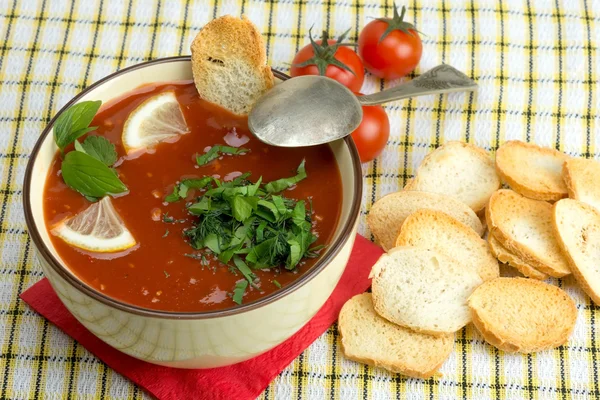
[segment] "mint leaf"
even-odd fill
[[[246,280],[240,280],[240,281],[236,283],[233,294],[233,301],[239,305],[243,304],[242,303],[243,296],[247,287],[248,287],[248,281]]]
[[[123,193],[129,189],[125,186],[110,168],[100,161],[85,153],[77,151],[72,151],[67,154],[64,159],[61,166],[62,176],[65,182],[69,187],[85,196],[100,198],[109,195],[113,195]]]
[[[75,140],[74,143],[74,147],[76,151],[82,152],[87,154],[81,143],[77,140]]]
[[[84,196],[86,199],[87,200],[91,202],[95,202],[99,200],[97,197],[88,196]]]
[[[236,155],[245,153],[250,150],[243,148],[237,148],[228,146],[220,145],[213,145],[209,151],[202,155],[198,156],[196,160],[198,165],[201,166],[206,164],[210,162],[224,154]]]
[[[267,183],[263,188],[269,193],[275,193],[280,192],[294,185],[307,177],[305,169],[305,160],[303,160],[297,169],[297,175],[287,178],[283,178]]]
[[[102,103],[101,101],[85,101],[73,105],[59,116],[56,121],[53,129],[55,142],[61,151],[71,143],[86,133],[98,128],[89,126],[100,107]]]
[[[78,151],[82,151],[102,162],[108,166],[112,166],[117,160],[117,153],[113,144],[105,138],[100,136],[88,136],[82,144],[79,145],[79,141],[75,141],[75,149]]]

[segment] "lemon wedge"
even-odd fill
[[[65,220],[52,229],[52,233],[61,238],[70,245],[75,247],[93,252],[105,253],[125,250],[136,245],[136,241],[124,224],[122,220],[113,206],[110,197],[106,196],[100,201],[93,204],[83,211],[73,217]]]
[[[145,101],[134,110],[130,114],[124,126],[122,137],[122,143],[127,154],[129,154],[152,147],[160,142],[176,138],[180,135],[188,133],[189,129],[187,125],[182,111],[174,93],[175,92],[165,92],[154,96]]]

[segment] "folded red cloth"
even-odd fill
[[[227,367],[201,370],[186,370],[158,366],[135,359],[110,347],[92,334],[72,316],[60,301],[46,278],[42,280],[20,295],[21,299],[69,335],[113,369],[126,377],[159,399],[255,399],[284,368],[331,326],[336,319],[343,304],[354,295],[364,292],[370,285],[368,277],[371,267],[382,253],[381,249],[358,234],[346,269],[333,293],[318,313],[298,332],[279,346],[251,360]]]

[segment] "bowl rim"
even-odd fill
[[[72,286],[97,301],[107,306],[126,312],[141,316],[168,319],[193,320],[208,319],[235,315],[254,310],[274,302],[297,290],[306,284],[319,274],[339,253],[352,234],[359,217],[362,195],[362,170],[358,151],[350,135],[343,139],[350,152],[353,169],[353,177],[355,189],[350,208],[350,214],[338,238],[330,244],[330,251],[317,261],[311,269],[287,286],[268,295],[248,303],[223,309],[200,312],[187,312],[156,310],[130,304],[111,297],[102,293],[86,283],[65,267],[52,255],[41,236],[33,216],[30,199],[33,167],[43,143],[51,132],[56,119],[67,109],[88,93],[107,82],[120,76],[136,70],[159,64],[191,61],[191,56],[177,56],[154,59],[133,65],[110,74],[87,87],[64,105],[54,116],[42,132],[31,152],[24,176],[23,193],[23,204],[26,223],[30,237],[39,253],[45,261],[55,272]],[[288,75],[271,68],[274,77],[284,80],[291,79]]]

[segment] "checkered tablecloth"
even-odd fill
[[[0,1],[0,399],[57,398],[141,398],[148,397],[18,300],[18,294],[42,278],[26,229],[21,202],[23,176],[30,151],[45,125],[59,108],[83,88],[118,69],[153,58],[189,53],[189,45],[201,26],[216,15],[245,13],[263,32],[271,66],[286,72],[294,53],[307,42],[308,29],[325,27],[337,35],[352,26],[352,40],[369,18],[391,14],[392,1],[348,0],[269,0],[153,1],[87,0],[83,1],[38,0]],[[377,198],[402,186],[428,151],[447,140],[464,140],[492,150],[507,139],[522,139],[557,148],[570,154],[598,158],[600,142],[600,0],[423,1],[407,0],[408,16],[426,36],[418,74],[444,61],[462,70],[479,82],[479,93],[424,97],[386,105],[391,122],[391,136],[382,157],[364,166],[363,217]],[[567,344],[555,350],[529,355],[507,355],[484,343],[481,336],[470,326],[457,334],[454,352],[443,366],[439,377],[428,380],[409,379],[346,360],[341,353],[335,326],[319,338],[271,384],[261,397],[272,399],[502,398],[506,399],[569,398],[600,398],[598,367],[600,307],[594,306],[571,279],[553,282],[566,289],[578,304],[579,315],[574,334]],[[362,92],[371,93],[393,84],[368,77]],[[360,233],[370,235],[362,218]]]

